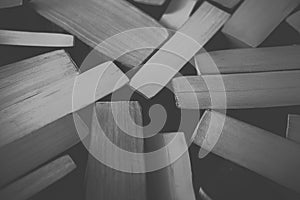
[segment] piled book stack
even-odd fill
[[[38,198],[48,188],[73,176],[84,175],[82,182],[83,194],[75,198],[93,200],[135,199],[139,200],[154,199],[174,200],[219,199],[219,193],[202,184],[204,179],[197,172],[197,162],[205,163],[204,152],[217,155],[219,159],[230,161],[232,166],[240,166],[257,174],[284,191],[284,198],[298,199],[300,191],[300,114],[297,110],[300,105],[300,0],[59,0],[0,0],[0,51],[2,55],[0,73],[0,199],[7,200]],[[250,120],[236,119],[239,111],[245,112],[246,118],[255,118],[269,109],[276,110],[286,109],[286,132],[280,136],[267,126],[258,127]],[[155,124],[163,115],[152,116],[155,104],[168,105],[164,108],[168,116],[164,125]],[[85,146],[88,151],[87,157],[73,155],[70,149]],[[218,191],[225,197],[221,199],[241,199],[239,195],[234,195],[234,188],[230,191]],[[195,123],[186,128],[178,127],[177,118]],[[199,158],[195,160],[190,145],[200,147]],[[272,116],[259,124],[272,123]],[[16,24],[8,22],[15,14]],[[254,111],[256,115],[250,117],[246,113]],[[149,115],[152,121],[147,125]],[[196,117],[192,113],[200,113]],[[154,151],[156,156],[151,156]]]

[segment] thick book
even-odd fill
[[[185,109],[205,109],[209,108],[214,109],[235,109],[254,108],[275,107],[300,105],[300,70],[294,71],[270,72],[254,73],[232,74],[195,76],[181,77],[173,79],[172,83],[178,106]]]
[[[63,178],[75,169],[77,165],[73,161],[70,156],[66,155],[55,160],[49,163],[44,165],[36,170],[25,176],[19,179],[5,187],[0,190],[0,199],[15,200],[25,200],[30,198],[37,194],[51,185]]]
[[[205,149],[212,149],[212,153],[224,158],[255,172],[281,185],[298,192],[300,191],[300,175],[299,171],[300,163],[299,157],[300,153],[300,145],[294,142],[264,130],[214,111],[206,111],[199,123],[196,136],[194,143]],[[213,148],[210,146],[212,142],[219,135],[217,130],[222,130],[216,144]],[[221,123],[225,120],[224,127]]]
[[[60,26],[77,37],[91,47],[96,49],[101,53],[107,57],[107,61],[116,59],[129,67],[135,67],[142,63],[152,52],[156,48],[164,41],[168,38],[168,31],[162,27],[159,23],[126,1],[120,0],[37,0],[33,0],[29,3],[37,12],[54,23]]]
[[[53,33],[37,32],[14,31],[11,30],[0,30],[0,45],[6,45],[25,46],[29,46],[50,47],[72,47],[74,44],[74,38],[72,35],[64,34]]]
[[[153,163],[157,165],[156,170],[148,174],[149,195],[148,198],[151,199],[178,200],[196,200],[193,184],[191,162],[189,155],[188,148],[188,142],[184,133],[182,132],[176,132],[172,133],[160,133],[145,141],[145,148],[147,152],[151,152],[153,156],[151,158],[153,159],[146,159],[146,166],[155,166]]]
[[[137,90],[148,98],[152,98],[169,83],[169,82],[180,70],[217,32],[227,20],[230,15],[222,10],[206,2],[204,2],[200,7],[178,31],[149,59],[130,81],[130,86]]]
[[[275,29],[300,3],[300,0],[245,0],[235,12],[228,22],[227,22],[222,30],[222,32],[229,36],[251,47],[256,47],[260,45]]]
[[[19,6],[23,5],[23,0],[0,0],[0,9],[3,8],[7,8]]]
[[[86,144],[90,154],[88,158],[85,178],[86,186],[86,200],[97,200],[101,199],[110,200],[120,199],[129,200],[147,200],[146,184],[145,161],[143,156],[144,148],[144,142],[142,138],[137,138],[132,135],[143,135],[142,128],[137,128],[136,125],[141,126],[142,122],[141,108],[137,102],[104,102],[102,103],[96,103],[96,107],[93,113],[91,127],[90,142]],[[125,156],[127,151],[132,156]]]
[[[210,52],[205,52],[195,55],[195,61],[197,69],[204,75],[209,74],[224,74],[247,73],[264,72],[279,71],[296,70],[300,70],[300,61],[299,57],[300,53],[300,45],[293,45],[291,46],[270,47],[260,48],[250,48],[238,49],[222,50]]]
[[[0,91],[0,164],[0,187],[15,179],[38,166],[44,162],[63,152],[80,141],[80,139],[77,133],[72,113],[83,109],[127,83],[128,80],[118,67],[111,63],[105,63],[80,74],[75,65],[68,55],[64,51],[59,50],[5,66],[0,68],[0,82],[1,86]],[[99,85],[96,84],[99,79]]]
[[[101,103],[97,103],[91,124],[91,133],[88,144],[90,153],[86,171],[86,199],[90,200],[97,199],[157,199],[174,200],[179,199],[195,200],[192,178],[191,167],[187,144],[184,133],[162,133],[147,139],[143,139],[144,134],[142,126],[142,119],[141,108],[137,102],[105,102]],[[162,149],[155,149],[160,146]],[[124,153],[124,150],[131,154]]]

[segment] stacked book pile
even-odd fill
[[[208,154],[213,154],[259,175],[287,193],[284,198],[298,199],[300,191],[300,82],[300,0],[60,0],[0,0],[0,97],[0,199],[7,200],[38,198],[46,188],[72,176],[78,176],[83,161],[82,199],[95,200],[134,199],[138,200],[161,199],[172,200],[219,199],[218,195],[206,188],[204,184],[200,184],[193,153],[188,151],[190,145],[197,147],[199,161]],[[270,109],[274,111],[285,110],[281,116],[281,123],[287,124],[281,134],[268,127],[276,126],[271,117],[255,123],[250,123]],[[157,104],[164,105],[168,115],[166,121],[160,128],[153,124],[156,118],[151,116],[151,108]],[[70,154],[70,148],[84,145],[88,152],[87,160],[83,155],[82,161]],[[147,154],[161,148],[156,158],[157,170],[152,170],[153,162]],[[194,123],[187,128],[177,128],[178,118]],[[119,149],[139,154],[135,157],[127,157],[117,153]],[[239,118],[239,112],[245,112],[244,117]],[[231,189],[227,195],[234,199]],[[149,115],[152,121],[147,125]],[[196,117],[191,113],[200,113]],[[123,171],[118,169],[123,167],[127,169]],[[97,157],[100,151],[102,158]]]

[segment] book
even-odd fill
[[[300,99],[300,70],[294,71],[271,72],[255,73],[232,74],[216,75],[209,75],[197,76],[181,77],[173,79],[172,83],[178,106],[184,109],[205,109],[209,108],[216,109],[233,109],[256,108],[287,106],[299,105]]]
[[[118,67],[110,62],[95,67],[81,74],[78,72],[77,68],[71,59],[63,50],[59,50],[5,66],[0,68],[0,82],[1,86],[0,91],[0,124],[1,128],[0,133],[0,187],[12,181],[55,156],[63,152],[80,141],[80,139],[74,124],[73,113],[84,109],[98,100],[126,84],[128,80]],[[99,86],[96,84],[100,77]]]
[[[212,148],[212,153],[213,153],[227,160],[231,161],[279,184],[297,192],[300,192],[300,174],[298,173],[300,165],[299,157],[300,151],[300,145],[267,131],[224,115],[214,111],[206,111],[199,123],[199,127],[195,138],[194,143],[205,149]],[[220,127],[222,131],[214,148],[210,147],[212,141],[217,135]],[[225,120],[224,127],[221,122]]]
[[[160,5],[164,4],[166,0],[134,0],[135,2],[142,3],[146,4],[159,6]]]
[[[248,45],[251,47],[256,47],[260,45],[274,30],[300,3],[300,0],[247,0],[243,2],[224,26],[222,30],[223,33]]]
[[[300,33],[300,11],[298,11],[294,13],[286,19],[286,22],[291,26],[297,31]]]
[[[40,14],[49,20],[65,29],[91,47],[99,51],[102,55],[106,57],[106,61],[117,60],[129,67],[135,67],[142,63],[152,52],[156,48],[164,41],[168,38],[168,31],[152,18],[142,12],[126,1],[114,0],[85,0],[84,2],[80,0],[32,0],[29,5]]]
[[[243,73],[266,72],[277,71],[296,70],[300,70],[300,62],[299,58],[300,50],[300,45],[294,45],[292,46],[266,47],[264,48],[253,48],[239,49],[221,50],[217,51],[200,53],[195,56],[195,60],[196,66],[203,75],[210,74],[226,74]]]
[[[6,45],[27,46],[31,46],[52,47],[72,47],[74,44],[74,38],[72,35],[64,34],[51,33],[31,32],[18,31],[6,30],[0,30],[0,45]]]
[[[70,156],[66,155],[55,160],[41,167],[27,175],[19,179],[5,187],[0,190],[0,198],[10,200],[24,200],[28,199],[32,197],[41,191],[67,175],[74,170],[76,166]]]
[[[232,9],[236,7],[241,1],[242,0],[212,0],[212,1],[217,3],[227,8]]]
[[[215,34],[219,30],[229,17],[229,14],[221,10],[206,2],[204,2],[200,7],[180,29],[161,47],[159,51],[155,53],[133,77],[130,82],[130,86],[149,98],[154,97],[158,92],[164,88],[167,84],[180,70]]]
[[[288,121],[287,125],[286,134],[287,139],[294,141],[298,143],[300,143],[300,115],[290,114],[288,116]]]
[[[166,11],[165,12],[162,16],[159,22],[165,27],[167,28],[175,31],[180,29],[189,18],[192,11],[195,6],[197,1],[195,0],[179,0],[175,1],[171,1],[168,6]]]
[[[0,9],[3,8],[7,8],[19,6],[23,5],[23,0],[0,0]]]
[[[191,165],[186,138],[184,132],[177,132],[173,133],[160,133],[156,135],[150,139],[145,141],[145,147],[146,151],[152,153],[152,157],[148,157],[152,159],[146,159],[146,166],[153,166],[154,162],[157,166],[157,170],[152,172],[148,174],[149,192],[149,199],[181,200],[183,199],[190,200],[196,200],[195,194],[193,186]]]
[[[90,142],[88,144],[88,149],[90,153],[88,159],[85,177],[86,187],[86,200],[93,200],[103,199],[110,200],[118,199],[131,200],[142,200],[147,198],[146,189],[146,173],[143,173],[145,169],[145,161],[143,156],[139,156],[134,154],[143,154],[144,150],[144,142],[142,138],[133,137],[133,135],[138,135],[143,134],[142,128],[138,128],[133,124],[131,120],[138,125],[142,125],[142,121],[141,108],[137,102],[98,102],[96,105],[93,115],[91,126]],[[122,150],[131,153],[132,156],[126,156],[126,153],[121,153]],[[121,123],[123,126],[119,127]]]
[[[185,140],[184,133],[171,133],[159,134],[150,139],[138,138],[134,136],[143,136],[143,129],[132,124],[128,117],[128,111],[135,124],[139,126],[142,124],[142,117],[140,108],[138,102],[103,102],[97,104],[94,113],[91,125],[92,132],[90,136],[89,150],[90,154],[88,160],[86,175],[86,198],[90,200],[102,198],[109,199],[114,199],[120,197],[127,199],[142,199],[146,198],[165,199],[188,199],[193,200],[195,199],[192,182],[192,176],[187,144]],[[145,154],[129,156],[118,151],[118,148],[135,153],[145,153]],[[165,148],[151,155],[153,148],[161,145]],[[124,167],[123,171],[119,171],[113,166]],[[147,188],[145,188],[145,176],[147,176]],[[110,161],[114,164],[109,166]],[[120,124],[125,129],[120,128]]]

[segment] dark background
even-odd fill
[[[215,200],[221,200],[230,199],[232,200],[249,199],[295,200],[300,199],[300,196],[291,191],[268,180],[248,170],[223,159],[215,155],[211,154],[200,160],[198,156],[199,147],[192,144],[189,150],[192,164],[194,189],[197,196],[200,186]],[[84,199],[84,176],[87,158],[88,153],[82,144],[78,144],[63,154],[70,154],[78,168],[66,177],[48,188],[33,198],[35,200],[54,199],[58,200],[63,199],[81,200]],[[228,110],[228,115],[284,137],[287,121],[287,114],[300,114],[300,107],[286,107],[282,108],[239,110]],[[63,30],[33,12],[27,5],[19,8],[0,9],[0,29],[6,29],[32,31],[65,32]],[[148,101],[138,94],[132,95],[132,100],[138,100],[142,106],[144,121],[145,124],[149,123],[148,109],[154,104],[162,104],[168,112],[168,119],[166,124],[161,132],[168,132],[177,131],[180,113],[180,110],[176,107],[173,95],[171,91],[164,89],[158,96]],[[0,45],[0,66],[51,51],[56,50],[52,48],[20,47]],[[300,44],[300,34],[298,33],[287,24],[283,22],[268,38],[261,46],[278,46],[296,44]],[[76,40],[75,47],[66,49],[79,67],[85,57],[91,50],[91,49],[78,40]],[[232,48],[229,41],[219,32],[204,48],[208,51],[226,49]],[[168,4],[169,0],[162,6],[149,6],[135,3],[135,5],[156,19],[159,19]],[[180,73],[186,75],[196,75],[195,69],[192,66],[188,65],[182,69]],[[119,91],[120,97],[122,93],[131,90],[127,86]],[[109,96],[100,101],[109,101]],[[231,13],[235,11],[221,8]],[[188,132],[192,131],[193,127],[188,130],[182,130]],[[189,111],[191,116],[193,116],[193,112]],[[127,68],[123,67],[125,73]],[[192,123],[196,124],[197,119]]]

